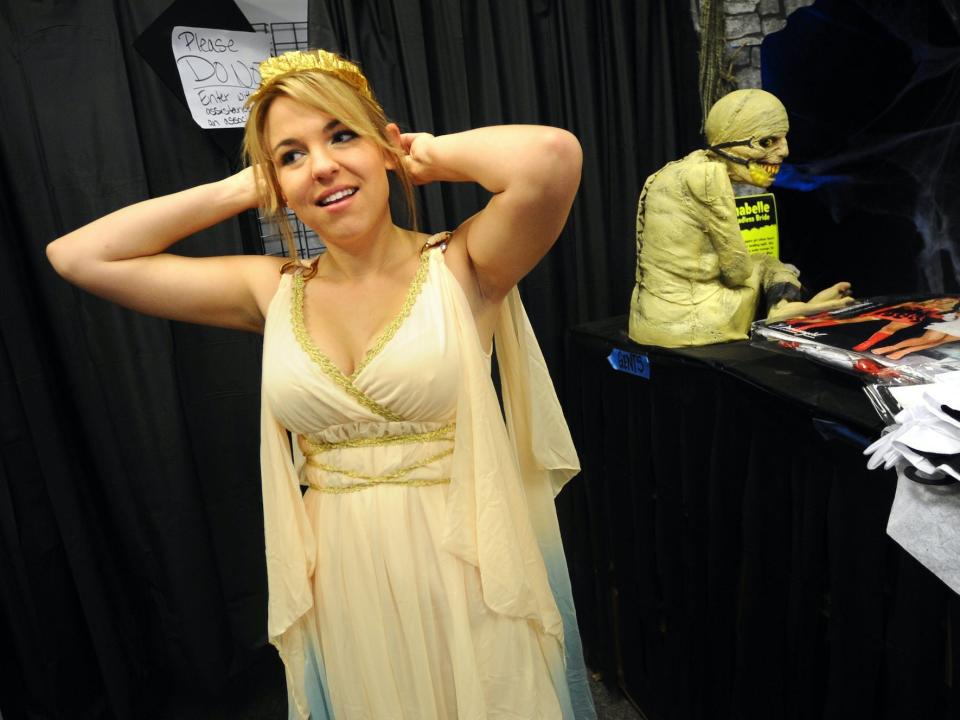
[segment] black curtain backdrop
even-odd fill
[[[168,5],[170,0],[0,0],[0,59],[4,124],[0,139],[0,667],[0,711],[4,718],[136,718],[157,716],[169,694],[217,695],[260,657],[264,647],[266,594],[257,454],[257,424],[260,341],[254,336],[151,319],[129,312],[72,288],[51,272],[43,248],[52,239],[122,205],[226,176],[235,158],[226,157],[132,48],[133,41]],[[570,324],[622,312],[627,306],[634,265],[633,223],[637,193],[646,174],[697,145],[696,50],[688,5],[664,0],[608,2],[453,2],[449,0],[311,3],[311,40],[360,60],[390,115],[405,128],[442,133],[498,122],[539,122],[572,129],[585,148],[582,190],[560,244],[521,288],[556,379],[562,375],[562,334]],[[424,230],[451,228],[481,206],[484,197],[475,187],[427,187],[422,204]],[[175,251],[203,255],[243,252],[246,224],[233,220],[183,241]]]
[[[6,718],[150,717],[156,698],[183,687],[212,693],[264,643],[266,599],[257,457],[259,346],[257,337],[141,317],[81,292],[57,278],[45,260],[44,247],[51,239],[120,206],[226,176],[231,165],[132,49],[132,41],[169,3],[165,0],[3,1],[0,5],[0,85],[4,90],[4,129],[0,136],[0,198],[2,202],[0,257],[0,659],[0,710]],[[240,224],[232,222],[190,238],[176,249],[187,254],[232,254],[242,250]]]

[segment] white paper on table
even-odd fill
[[[895,497],[888,521],[887,533],[910,554],[942,580],[955,592],[960,593],[960,484],[937,486],[921,484],[913,481],[898,470],[898,483]]]
[[[905,409],[911,407],[917,406],[923,402],[923,393],[933,385],[929,384],[918,384],[916,385],[890,386],[888,388],[890,393],[901,407]]]
[[[171,34],[172,49],[189,109],[194,120],[203,128],[243,127],[249,111],[243,106],[247,98],[260,84],[259,64],[270,55],[269,37],[264,33],[175,26]]]
[[[891,394],[900,406],[905,409],[924,403],[924,394],[929,395],[944,404],[960,409],[960,371],[952,371],[937,377],[936,382],[924,384],[893,386],[888,387]]]
[[[955,370],[938,374],[933,380],[937,383],[956,383],[960,382],[960,370]]]
[[[938,405],[946,405],[955,409],[960,409],[960,382],[955,381],[949,382],[945,381],[931,384],[927,388],[927,395]]]

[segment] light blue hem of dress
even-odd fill
[[[564,720],[596,720],[597,716],[593,701],[582,651],[582,647],[565,556],[562,552],[543,555],[551,588],[563,622],[566,672],[565,687],[561,684],[556,688],[564,714]],[[569,695],[564,698],[564,689]]]
[[[308,643],[305,667],[305,688],[310,714],[310,720],[336,720],[331,706],[329,690],[324,665],[312,646]],[[296,720],[293,712],[288,710],[288,720]],[[288,704],[293,702],[288,697]]]

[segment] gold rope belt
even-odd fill
[[[320,492],[337,494],[355,492],[380,485],[428,486],[450,483],[450,478],[419,479],[407,477],[413,472],[452,455],[455,450],[451,447],[383,475],[373,475],[338,467],[322,462],[319,455],[341,449],[441,442],[454,443],[455,422],[435,429],[418,433],[409,433],[371,437],[354,438],[331,442],[301,435],[298,440],[308,465],[326,473],[336,474],[357,481],[349,485],[320,485],[310,484],[311,488]]]

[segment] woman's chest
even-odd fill
[[[265,333],[263,367],[264,400],[270,402],[275,415],[287,428],[300,432],[311,432],[332,425],[361,421],[447,421],[455,416],[459,375],[459,361],[456,330],[444,309],[441,295],[435,286],[427,282],[372,343],[352,374],[347,374],[314,343],[300,313],[295,283],[287,280],[291,286],[286,298],[278,297],[270,313]]]

